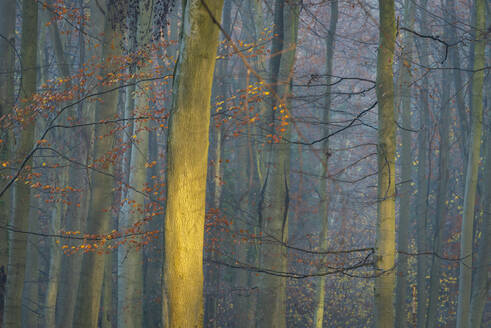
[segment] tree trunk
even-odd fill
[[[9,262],[7,282],[7,295],[6,293],[4,324],[5,327],[20,327],[22,316],[21,312],[22,302],[22,295],[25,271],[27,238],[25,234],[9,232]],[[24,98],[29,98],[36,92],[37,72],[36,66],[37,62],[37,48],[38,8],[36,0],[23,0],[22,5],[23,18],[22,23],[21,54],[21,58],[23,73],[23,81],[21,95]],[[14,193],[15,197],[14,211],[11,226],[23,231],[27,231],[28,227],[29,207],[25,205],[30,203],[31,188],[20,179],[15,185]],[[35,124],[29,122],[23,128],[20,134],[19,146],[16,152],[17,159],[21,160],[33,149],[34,129]],[[31,118],[23,118],[27,120]]]
[[[105,256],[94,253],[86,253],[83,258],[81,276],[79,286],[75,316],[74,326],[83,328],[96,327],[99,313],[103,281]],[[94,172],[91,178],[92,192],[89,207],[89,213],[87,227],[88,233],[93,234],[107,233],[112,216],[110,208],[112,204],[112,194],[113,180],[111,176]],[[113,59],[121,54],[121,34],[119,30],[117,6],[109,6],[111,1],[107,0],[103,45],[103,60],[105,64],[102,71],[102,76],[107,77],[108,74],[118,70],[119,64]],[[105,154],[111,150],[115,140],[115,135],[111,131],[113,127],[109,124],[97,125],[95,131],[96,139],[93,158],[98,159],[104,158]],[[118,92],[113,91],[101,95],[102,101],[96,104],[95,122],[115,117],[117,113]],[[112,174],[113,170],[113,165],[104,163],[102,167],[103,171]],[[108,90],[111,86],[101,86],[101,92]]]
[[[181,45],[174,83],[174,96],[169,128],[167,174],[167,203],[165,227],[164,297],[168,298],[168,319],[171,328],[203,327],[203,247],[206,183],[210,113],[209,109],[212,83],[218,43],[218,27],[213,20],[220,21],[223,1],[187,0],[184,9],[184,18],[181,40]]]
[[[3,16],[0,22],[0,34],[6,39],[0,38],[0,65],[6,72],[0,75],[0,118],[9,114],[14,103],[14,89],[15,45],[15,31],[16,1],[0,1],[0,10]],[[0,198],[0,327],[3,327],[3,320],[8,261],[8,232],[5,228],[11,219],[11,192],[9,191]],[[0,136],[0,165],[9,167],[9,134],[8,129],[2,122]],[[4,173],[0,173],[0,178],[3,182]]]
[[[404,41],[400,65],[399,89],[397,103],[400,108],[400,113],[402,128],[400,132],[402,141],[401,158],[401,172],[400,203],[400,210],[398,230],[398,250],[409,254],[410,207],[412,191],[411,184],[411,169],[412,165],[411,154],[411,131],[407,130],[412,127],[411,120],[411,74],[410,67],[412,60],[413,42],[411,33],[404,33]],[[395,317],[398,327],[403,328],[408,326],[407,298],[408,282],[408,255],[400,253],[398,256],[398,263],[396,281],[396,294]],[[412,29],[414,25],[414,17],[415,7],[412,1],[405,1],[404,16],[404,24],[407,28]]]
[[[485,59],[486,31],[486,2],[483,0],[477,0],[474,2],[475,24],[476,28],[474,50],[474,56],[471,97],[471,129],[464,198],[464,209],[462,221],[462,226],[460,252],[460,259],[459,290],[457,312],[457,328],[469,327],[469,311],[471,295],[472,271],[472,256],[473,228],[479,164],[480,160],[480,148],[482,128],[483,110],[483,87]]]
[[[433,236],[432,240],[433,244],[432,251],[433,253],[430,272],[429,298],[426,319],[426,327],[436,327],[437,323],[440,289],[440,272],[441,260],[435,255],[441,255],[442,246],[441,233],[441,229],[446,219],[448,211],[447,207],[448,199],[449,160],[450,142],[449,138],[450,114],[449,112],[450,90],[446,84],[450,79],[449,70],[442,72],[442,93],[441,98],[442,104],[440,114],[439,130],[440,130],[439,167],[436,213],[433,219],[433,226],[432,228]]]
[[[265,236],[270,236],[275,239],[272,243],[263,243],[262,250],[262,266],[269,269],[283,272],[287,270],[287,255],[286,248],[281,244],[286,242],[288,237],[288,217],[290,158],[290,144],[279,138],[279,142],[270,141],[264,157],[267,161],[262,194],[259,204],[261,226]],[[289,138],[290,130],[286,114],[291,115],[289,100],[291,80],[295,61],[298,21],[300,9],[299,2],[293,1],[288,3],[283,0],[275,0],[275,32],[278,36],[273,39],[272,52],[275,56],[271,57],[271,83],[279,99],[275,99],[269,117],[266,122],[271,125],[269,133],[274,136]],[[260,305],[262,312],[260,317],[261,326],[268,327],[286,327],[286,278],[269,275],[263,275],[260,293]]]
[[[484,161],[485,165],[484,178],[485,176],[484,191],[484,195],[482,200],[483,218],[476,264],[474,265],[475,273],[473,278],[471,299],[469,321],[470,319],[469,328],[480,328],[482,323],[484,310],[490,285],[488,278],[488,271],[491,261],[491,256],[490,252],[491,246],[491,134],[488,129],[486,141],[486,153]],[[488,127],[490,122],[488,118]]]
[[[118,327],[140,327],[143,323],[143,252],[140,246],[136,246],[128,242],[118,247]],[[145,216],[145,195],[141,192],[146,189],[148,160],[148,129],[146,120],[140,120],[133,123],[131,154],[129,176],[129,187],[123,211],[119,223],[119,230],[132,229],[138,222],[142,223]],[[137,28],[137,46],[140,51],[151,52],[150,43],[152,20],[153,1],[140,0]],[[130,108],[130,112],[134,112],[133,116],[145,116],[148,111],[151,90],[150,82],[140,83],[140,88],[137,95],[130,94],[129,97],[135,97],[135,108]],[[148,78],[151,74],[151,63],[146,65],[136,71],[137,78]]]
[[[380,15],[379,36],[379,46],[377,60],[377,76],[378,126],[378,214],[376,227],[375,266],[377,278],[375,280],[375,326],[381,328],[394,327],[394,308],[395,260],[395,155],[396,140],[395,131],[394,88],[392,67],[393,63],[396,30],[395,27],[394,0],[379,0]]]
[[[330,11],[330,22],[328,36],[326,40],[326,82],[327,86],[325,103],[325,107],[320,120],[325,124],[322,130],[322,136],[329,136],[329,123],[331,120],[331,104],[332,100],[331,91],[331,78],[333,70],[333,57],[335,46],[335,37],[338,19],[338,0],[331,1]],[[328,224],[330,208],[330,199],[328,181],[328,162],[330,154],[329,143],[329,138],[322,143],[321,156],[324,162],[321,165],[320,169],[321,173],[320,184],[320,205],[321,223],[320,242],[319,246],[321,251],[326,251],[328,244]],[[314,314],[314,324],[316,328],[322,328],[324,319],[325,296],[325,292],[327,277],[325,276],[319,278],[316,294],[316,308]]]
[[[417,193],[416,206],[416,243],[418,252],[426,252],[429,248],[428,239],[429,239],[427,218],[428,214],[428,199],[430,187],[429,159],[430,149],[429,145],[430,139],[430,119],[429,88],[429,79],[426,73],[422,80],[422,85],[420,89],[420,98],[422,110],[419,116],[418,151]],[[416,260],[417,262],[417,275],[416,279],[417,293],[417,307],[415,320],[418,328],[422,328],[426,325],[427,299],[427,283],[426,279],[429,264],[427,256],[418,256]],[[420,64],[425,67],[429,66],[428,56],[424,50],[429,48],[426,40],[418,40],[417,47],[418,55]],[[422,33],[426,33],[427,25],[426,14],[427,0],[423,0],[419,9],[421,17],[420,28]]]

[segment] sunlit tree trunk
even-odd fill
[[[20,327],[21,321],[22,294],[24,281],[26,257],[26,235],[13,232],[9,232],[9,262],[7,282],[7,295],[6,293],[4,324],[5,327]],[[23,0],[22,5],[23,18],[22,23],[21,54],[21,59],[23,72],[23,82],[21,92],[22,98],[29,98],[35,93],[36,89],[37,69],[36,71],[37,57],[37,30],[38,8],[36,0]],[[21,180],[15,185],[15,198],[14,210],[11,226],[17,229],[26,231],[28,228],[29,206],[25,206],[30,203],[31,188]],[[25,125],[20,133],[19,145],[16,152],[17,158],[21,160],[33,149],[34,125],[32,122]]]
[[[265,235],[270,236],[276,240],[271,243],[263,244],[262,251],[262,266],[269,269],[283,272],[287,271],[287,252],[282,243],[287,242],[288,232],[289,179],[290,171],[290,145],[281,139],[277,142],[271,139],[264,158],[267,162],[262,193],[259,205],[261,226]],[[276,55],[271,58],[271,82],[276,93],[279,98],[274,101],[266,122],[271,125],[269,132],[273,136],[289,138],[290,132],[289,119],[284,115],[291,115],[289,104],[290,86],[294,68],[300,6],[298,1],[287,2],[283,0],[275,0],[275,33],[277,37],[273,39],[272,53]],[[286,278],[269,275],[263,275],[260,293],[260,306],[262,314],[259,319],[262,327],[286,327]]]
[[[338,19],[338,0],[331,1],[330,11],[330,22],[328,35],[326,41],[326,82],[327,86],[325,103],[325,107],[322,113],[321,120],[325,125],[322,131],[322,136],[327,136],[329,133],[329,123],[331,120],[331,105],[332,101],[331,90],[331,78],[333,70],[333,57],[335,46],[335,37]],[[330,200],[328,181],[328,162],[330,154],[329,141],[327,138],[322,144],[321,157],[323,161],[320,168],[321,173],[319,190],[320,196],[320,207],[321,223],[320,242],[319,246],[321,251],[326,251],[328,244],[328,227]],[[316,308],[314,314],[314,324],[316,328],[323,328],[325,300],[325,293],[327,276],[319,278],[316,294]]]
[[[143,323],[143,252],[141,247],[126,243],[118,248],[118,327],[140,327]],[[129,176],[129,187],[124,208],[119,222],[120,230],[130,229],[145,218],[145,197],[143,191],[145,190],[147,179],[148,155],[148,133],[147,120],[140,120],[133,123],[131,154]],[[152,20],[153,1],[140,0],[137,28],[137,44],[139,51],[150,52],[150,43]],[[139,89],[136,95],[128,95],[135,98],[135,108],[130,108],[134,116],[147,116],[151,90],[150,81],[139,84]],[[137,78],[148,78],[151,74],[151,65],[147,63],[144,67],[136,71]]]
[[[381,328],[388,328],[394,326],[395,253],[395,148],[396,144],[395,127],[394,92],[393,73],[392,69],[395,43],[395,33],[394,0],[379,0],[380,15],[379,36],[379,46],[377,60],[377,83],[378,119],[378,192],[377,200],[378,204],[378,214],[376,228],[375,264],[377,278],[375,280],[375,326]]]
[[[99,313],[104,272],[105,256],[94,253],[86,253],[83,258],[81,275],[78,292],[74,323],[74,327],[96,327]],[[87,228],[88,233],[96,234],[107,233],[112,216],[111,212],[113,178],[107,175],[94,172],[91,178],[92,193],[90,201]],[[106,76],[119,68],[119,64],[113,58],[121,54],[121,35],[118,24],[118,9],[111,0],[107,0],[103,45],[103,58],[104,66],[101,75]],[[96,125],[96,141],[94,145],[94,159],[101,159],[112,149],[115,137],[110,124]],[[95,122],[115,117],[117,113],[118,92],[112,91],[101,95],[102,101],[96,104]],[[98,168],[112,175],[113,169],[112,163],[105,163]],[[108,90],[112,86],[101,86],[100,92]]]
[[[181,48],[175,74],[172,110],[170,120],[168,140],[167,185],[167,203],[165,225],[164,295],[168,298],[168,319],[171,328],[203,327],[203,246],[207,163],[208,155],[211,89],[215,64],[219,30],[216,22],[220,21],[223,1],[187,0],[184,8],[183,27],[181,39]]]
[[[476,28],[474,47],[474,56],[471,97],[471,126],[470,141],[465,185],[464,206],[461,237],[460,254],[461,259],[460,263],[459,286],[457,313],[457,328],[469,327],[469,312],[471,293],[472,271],[472,248],[474,216],[476,197],[479,164],[480,160],[480,152],[483,112],[483,87],[485,59],[486,33],[486,2],[483,0],[475,0],[474,5],[475,24]]]

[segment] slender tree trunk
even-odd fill
[[[118,327],[140,327],[143,323],[143,252],[141,247],[126,243],[118,248]],[[141,191],[145,190],[147,179],[148,155],[148,129],[146,119],[133,123],[131,154],[129,177],[129,187],[127,195],[128,200],[125,204],[126,209],[120,217],[120,230],[133,228],[138,222],[142,222],[145,217],[145,196]],[[137,28],[137,40],[138,50],[150,52],[150,44],[153,1],[140,0]],[[144,115],[148,110],[151,89],[150,82],[141,83],[138,95],[128,95],[135,98],[135,111],[130,107],[136,116]],[[136,71],[136,75],[145,78],[151,75],[151,66],[149,64]]]
[[[480,328],[483,320],[483,315],[488,293],[490,287],[490,283],[488,279],[488,273],[491,260],[491,256],[490,252],[491,246],[491,134],[488,129],[486,141],[486,153],[484,161],[485,165],[484,177],[485,181],[484,186],[484,193],[482,201],[483,215],[481,234],[476,262],[473,266],[475,270],[475,274],[473,278],[469,320],[469,328]],[[488,128],[490,121],[488,118]]]
[[[276,144],[272,139],[265,157],[267,161],[262,196],[259,204],[261,224],[264,234],[276,239],[270,244],[263,244],[262,255],[262,267],[283,272],[287,270],[287,254],[286,249],[281,243],[287,242],[288,234],[288,215],[290,160],[290,145],[280,139]],[[298,1],[286,2],[282,0],[275,0],[275,34],[279,35],[273,40],[272,51],[275,55],[271,60],[271,81],[276,93],[280,100],[275,100],[267,122],[271,125],[270,131],[271,135],[289,138],[290,128],[285,113],[291,115],[288,97],[291,90],[290,84],[295,61],[298,21],[300,6]],[[286,327],[286,278],[264,275],[262,279],[262,285],[260,299],[262,311],[261,326],[268,327]]]
[[[428,76],[425,74],[422,81],[422,85],[420,89],[420,100],[422,109],[419,118],[418,149],[417,197],[416,204],[416,243],[418,252],[426,252],[429,248],[428,239],[429,239],[427,218],[428,216],[428,199],[431,175],[428,171],[429,166],[430,118],[429,89],[430,85]],[[427,283],[426,279],[429,264],[427,256],[418,256],[416,260],[417,262],[417,275],[416,279],[417,297],[417,308],[415,320],[418,328],[423,328],[426,322],[425,318],[427,310]],[[425,67],[429,66],[428,55],[424,52],[428,47],[426,40],[420,40],[417,44],[418,55],[420,64]],[[426,33],[427,22],[426,15],[427,0],[423,0],[419,9],[421,15],[420,28],[422,33]]]
[[[397,103],[400,108],[400,116],[403,129],[400,131],[402,141],[401,158],[401,169],[400,206],[400,210],[398,230],[398,250],[407,253],[409,252],[410,208],[412,190],[411,185],[411,169],[412,165],[411,154],[411,132],[408,130],[411,126],[411,76],[410,67],[412,59],[413,45],[412,35],[409,33],[405,33],[400,66],[399,89]],[[398,327],[403,328],[408,326],[407,298],[408,282],[408,255],[400,253],[398,259],[396,293],[395,318]],[[404,16],[404,24],[407,28],[412,29],[414,25],[414,19],[415,7],[412,1],[405,1]]]
[[[331,105],[332,101],[331,90],[331,78],[333,70],[333,57],[335,46],[335,37],[338,19],[338,0],[331,1],[330,11],[330,22],[328,36],[326,40],[326,82],[327,86],[325,103],[325,107],[322,113],[321,121],[325,124],[321,134],[324,136],[329,135],[329,123],[331,120]],[[323,251],[327,249],[328,243],[328,224],[330,208],[330,199],[328,181],[328,162],[330,154],[329,141],[327,138],[322,144],[321,157],[324,161],[321,165],[320,169],[321,173],[321,177],[319,189],[320,191],[320,209],[322,224],[321,222],[320,243],[320,250]],[[324,319],[325,295],[327,276],[319,278],[318,287],[316,293],[316,309],[314,313],[314,324],[316,328],[322,328]]]
[[[113,261],[115,254],[112,253],[105,256],[104,271],[104,275],[102,289],[101,306],[100,317],[101,325],[100,323],[101,328],[113,328],[113,290],[114,290],[113,285],[113,267],[114,261]],[[125,313],[118,312],[119,316]],[[142,300],[137,300],[140,302]]]
[[[207,164],[210,112],[209,107],[218,40],[219,29],[214,20],[220,20],[223,1],[187,0],[184,10],[181,45],[174,83],[174,96],[169,128],[167,174],[167,204],[165,224],[165,234],[164,295],[168,300],[168,317],[171,328],[203,327],[203,244]]]
[[[48,277],[48,282],[44,304],[44,327],[56,327],[56,298],[58,290],[61,260],[61,247],[58,239],[52,238],[50,241],[50,259]],[[52,234],[59,234],[61,227],[61,218],[64,212],[64,204],[60,201],[53,207],[52,212],[49,232]],[[67,177],[67,169],[63,168],[62,178],[60,180],[61,186],[66,185]]]
[[[0,2],[0,11],[3,16],[0,22],[0,34],[6,39],[0,38],[0,65],[2,73],[0,75],[0,118],[9,114],[14,103],[14,96],[15,38],[15,30],[16,2],[4,0]],[[11,219],[11,192],[9,191],[0,198],[0,327],[4,326],[3,325],[4,306],[7,276],[8,258],[8,232],[5,228]],[[0,123],[0,132],[0,163],[1,167],[9,167],[9,130],[5,123]],[[0,176],[3,187],[4,179],[4,172]]]
[[[70,256],[67,254],[62,259],[60,281],[61,285],[58,291],[57,310],[57,324],[61,327],[71,328],[73,324],[77,295],[79,285],[82,261],[82,255],[78,254]],[[68,197],[69,204],[65,216],[66,219],[62,226],[65,231],[81,231],[85,229],[85,225],[88,214],[88,208],[90,196],[90,191],[88,187],[88,179],[87,172],[84,167],[78,167],[71,164],[68,174],[68,184],[74,188],[82,191],[71,193]],[[87,163],[90,150],[90,137],[92,133],[92,127],[78,129],[74,131],[75,136],[71,140],[71,148],[76,150],[71,157],[79,163]],[[95,3],[91,2],[91,22],[89,32],[92,35],[99,35],[104,27],[102,23],[104,20],[99,9],[95,9]],[[79,33],[79,70],[82,66],[85,62],[85,41],[83,24]],[[92,117],[94,111],[84,115],[84,108],[90,107],[80,103],[77,109],[77,118],[80,122],[87,118],[87,122],[94,120],[86,117]],[[83,0],[79,0],[79,8],[83,8]],[[72,247],[71,242],[67,246]]]
[[[20,327],[21,323],[22,294],[24,281],[26,257],[26,235],[13,232],[9,232],[9,262],[7,282],[7,290],[5,308],[4,327]],[[23,98],[29,98],[36,92],[37,72],[36,66],[37,62],[37,31],[38,8],[36,0],[23,0],[22,5],[23,18],[22,27],[21,52],[21,59],[23,72],[23,81],[21,94]],[[15,185],[15,197],[14,212],[11,225],[17,229],[27,231],[28,227],[29,207],[25,205],[30,203],[30,196],[31,188],[20,179]],[[35,124],[27,123],[23,128],[20,134],[19,146],[16,152],[17,158],[21,160],[33,149],[34,129]]]
[[[441,233],[441,229],[446,219],[448,211],[447,206],[448,202],[447,198],[448,190],[449,168],[449,153],[450,149],[449,144],[450,109],[449,106],[450,90],[446,84],[450,79],[450,72],[447,70],[442,73],[442,94],[441,98],[442,104],[440,114],[439,128],[440,132],[439,167],[439,172],[437,197],[436,214],[433,219],[433,236],[432,240],[433,244],[432,251],[433,252],[430,273],[429,298],[426,319],[426,327],[437,327],[439,299],[440,289],[440,272],[441,260],[435,255],[441,255],[442,246]]]
[[[451,65],[454,69],[452,71],[454,79],[456,97],[457,111],[461,134],[459,142],[464,160],[467,160],[469,144],[468,146],[469,132],[469,121],[465,106],[465,88],[462,81],[462,73],[460,69],[461,63],[458,47],[455,46],[448,49],[448,54]],[[446,41],[450,44],[454,44],[458,41],[457,18],[455,14],[457,9],[455,6],[455,0],[448,0],[446,5],[447,9],[446,13],[452,20],[447,23],[446,29],[448,29],[449,37]]]
[[[99,313],[104,272],[105,256],[94,253],[86,253],[83,258],[81,276],[79,286],[74,326],[83,328],[96,327]],[[88,233],[102,234],[108,231],[112,216],[110,208],[112,204],[112,191],[113,181],[112,177],[94,172],[91,179],[92,191],[89,207],[89,220],[87,226]],[[106,76],[110,73],[117,71],[119,64],[113,59],[121,54],[121,34],[118,25],[117,6],[110,6],[111,0],[107,1],[103,45],[103,54],[104,66],[101,75]],[[111,133],[112,128],[111,124],[96,125],[96,141],[94,145],[94,159],[104,158],[105,154],[112,149],[115,139],[114,133]],[[102,102],[98,103],[96,107],[95,122],[115,117],[117,113],[118,92],[113,92],[102,94]],[[103,164],[102,169],[111,175],[113,171],[112,163]],[[101,86],[101,92],[111,88],[111,86]]]
[[[483,89],[485,58],[486,34],[486,2],[483,0],[477,0],[474,2],[475,22],[476,29],[474,47],[474,56],[471,97],[471,129],[464,198],[464,209],[462,223],[460,254],[461,259],[460,263],[459,286],[457,313],[457,328],[469,327],[470,322],[469,317],[469,311],[471,296],[472,268],[472,247],[474,216],[476,197],[479,164],[480,160],[480,149],[482,128],[483,110]]]
[[[377,79],[378,123],[378,211],[375,253],[375,265],[377,277],[375,281],[375,326],[381,328],[394,327],[394,316],[395,252],[395,148],[396,144],[395,127],[394,94],[393,72],[392,68],[394,55],[395,33],[394,0],[379,0],[380,15],[379,46],[377,60]]]

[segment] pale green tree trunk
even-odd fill
[[[143,323],[143,252],[140,246],[136,247],[129,242],[118,247],[118,327],[140,327]],[[126,197],[128,199],[120,216],[119,227],[123,230],[130,228],[145,218],[145,196],[141,191],[145,190],[147,179],[148,155],[148,128],[146,120],[133,122],[132,141],[130,152],[129,188]],[[140,0],[137,27],[137,45],[139,50],[149,52],[152,20],[153,1]],[[139,89],[136,95],[129,94],[129,97],[135,97],[135,108],[129,108],[133,111],[135,116],[139,116],[148,111],[151,90],[150,81],[139,84]],[[147,63],[141,68],[136,70],[136,75],[147,79],[151,74],[151,64]]]
[[[168,321],[171,328],[203,327],[203,250],[206,180],[208,155],[211,90],[218,43],[218,35],[219,29],[215,21],[220,21],[223,1],[187,0],[184,8],[183,25],[179,57],[174,80],[173,103],[170,120],[168,140],[167,183],[167,203],[165,225],[164,295],[167,299],[167,309],[163,309],[164,315],[168,313],[168,318],[163,318],[164,322]]]
[[[473,279],[468,328],[480,328],[483,320],[483,315],[488,293],[490,287],[490,283],[488,279],[488,273],[491,260],[491,256],[490,252],[491,246],[491,134],[488,129],[486,141],[486,152],[484,160],[485,165],[484,176],[484,193],[482,201],[483,218],[479,242],[479,247],[476,262],[474,266],[475,272]],[[488,126],[491,121],[488,118]]]
[[[325,124],[322,130],[322,136],[329,136],[329,123],[331,120],[331,105],[332,101],[331,90],[331,78],[333,70],[333,57],[335,46],[335,37],[338,19],[338,0],[331,1],[330,12],[330,22],[328,34],[326,41],[326,81],[327,87],[326,92],[325,107],[322,113],[320,120]],[[322,144],[321,157],[323,161],[320,168],[320,184],[319,189],[320,199],[321,231],[319,236],[320,240],[319,246],[321,251],[326,251],[328,244],[328,225],[330,206],[330,199],[328,181],[328,162],[330,154],[329,141],[327,138]],[[316,308],[314,314],[314,326],[317,328],[322,328],[324,319],[325,295],[327,276],[319,278],[318,286],[316,292]]]
[[[101,322],[100,324],[101,328],[113,328],[113,284],[113,260],[115,254],[112,253],[105,256],[104,271],[101,302]],[[124,313],[119,313],[120,315],[124,315]]]
[[[61,260],[62,252],[61,245],[57,243],[59,240],[53,237],[50,241],[50,259],[48,277],[48,284],[47,286],[44,304],[44,317],[43,319],[45,327],[56,327],[56,299],[58,290]],[[61,227],[61,218],[64,212],[64,206],[62,202],[58,202],[52,209],[50,226],[49,230],[50,234],[59,234]],[[64,167],[62,177],[59,181],[62,186],[66,185],[67,177],[67,169]]]
[[[276,239],[271,243],[264,243],[262,247],[262,266],[269,269],[283,272],[287,271],[287,252],[282,243],[287,242],[288,234],[288,217],[290,158],[290,145],[281,139],[277,144],[272,139],[263,158],[266,159],[264,183],[262,187],[259,209],[261,226],[265,235]],[[279,99],[275,99],[266,122],[271,125],[270,134],[289,138],[290,132],[290,125],[282,125],[289,122],[284,117],[285,113],[291,114],[289,104],[290,86],[294,68],[300,6],[298,1],[287,2],[283,0],[275,0],[275,34],[279,35],[273,39],[272,52],[276,55],[271,58],[271,83]],[[268,327],[286,327],[286,278],[269,275],[263,275],[259,304],[262,314],[259,318],[261,326]]]
[[[457,328],[469,327],[469,311],[471,295],[472,271],[472,250],[474,215],[477,188],[478,172],[480,157],[480,149],[482,128],[483,110],[483,88],[485,59],[486,33],[486,4],[485,0],[475,0],[474,5],[475,25],[476,29],[474,45],[474,56],[471,97],[471,128],[464,197],[464,209],[463,213],[460,252],[461,261],[460,262],[459,289],[457,311]]]
[[[24,281],[26,257],[26,235],[13,232],[9,232],[9,262],[5,306],[4,327],[20,327],[21,323],[21,318],[22,294]],[[21,46],[21,59],[23,72],[23,81],[21,95],[24,98],[29,98],[35,93],[36,89],[37,72],[36,67],[37,59],[37,30],[38,8],[36,0],[24,0],[22,3],[22,10],[23,14]],[[26,231],[28,229],[29,207],[25,205],[30,203],[30,199],[31,187],[20,180],[15,186],[15,198],[14,210],[11,226],[17,229]],[[22,159],[33,149],[34,128],[35,124],[27,124],[21,131],[16,154],[18,159]]]
[[[73,326],[82,328],[96,327],[99,313],[103,281],[105,256],[94,253],[86,253],[83,259],[74,321]],[[93,234],[107,233],[112,216],[110,208],[112,204],[112,194],[113,180],[111,176],[93,172],[91,180],[92,192],[89,204],[89,211],[87,227],[87,232]],[[117,71],[120,65],[113,58],[121,54],[121,35],[118,24],[117,6],[107,6],[106,12],[103,45],[103,52],[102,59],[105,65],[102,70],[102,76]],[[96,125],[96,141],[94,145],[94,158],[99,159],[112,149],[116,136],[110,131],[114,128],[109,124]],[[95,122],[115,117],[117,113],[118,92],[112,91],[101,95],[102,101],[96,104]],[[111,175],[114,167],[110,163],[101,169]],[[112,86],[101,86],[102,93]]]
[[[375,263],[376,274],[375,285],[375,326],[379,328],[388,328],[394,326],[394,307],[395,261],[396,252],[395,247],[395,149],[396,145],[394,99],[393,64],[396,28],[395,30],[394,0],[379,0],[380,15],[379,34],[379,46],[377,60],[377,87],[378,113],[378,194],[377,198],[378,206],[378,214],[376,228]]]

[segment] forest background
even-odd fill
[[[487,327],[491,323],[490,286],[491,183],[489,1],[483,0],[213,0],[0,0],[0,327]]]

